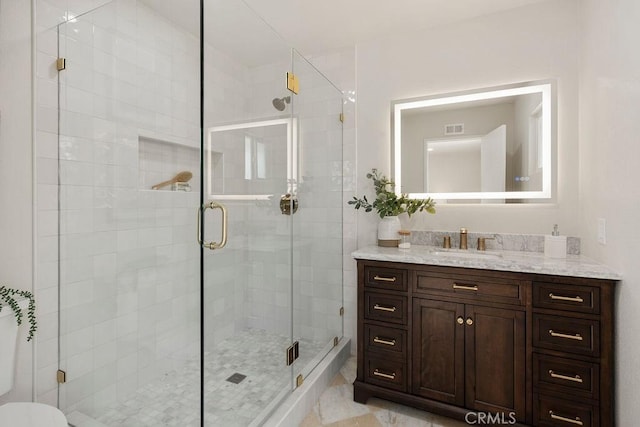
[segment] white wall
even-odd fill
[[[437,215],[422,215],[414,220],[412,228],[454,230],[465,226],[473,231],[531,233],[549,232],[554,223],[559,223],[563,233],[574,235],[579,231],[574,218],[578,205],[577,125],[578,29],[578,2],[574,0],[559,0],[546,2],[428,30],[362,43],[357,48],[358,137],[358,193],[372,194],[372,186],[365,176],[368,170],[375,167],[385,172],[390,171],[390,100],[549,78],[558,78],[558,173],[558,204],[529,206],[497,205],[469,206],[437,206]],[[358,246],[375,243],[375,215],[359,213]]]
[[[640,106],[640,56],[637,52],[637,44],[640,39],[640,4],[635,0],[621,0],[610,2],[595,0],[583,0],[581,14],[583,35],[580,89],[580,200],[582,248],[585,253],[615,268],[624,278],[618,289],[616,300],[617,309],[616,364],[616,404],[617,426],[637,425],[640,414],[637,397],[640,386],[640,298],[640,272],[637,267],[640,250],[640,229],[637,223],[640,204],[640,173],[638,162],[640,155],[638,110]],[[597,243],[597,218],[606,219],[606,245]]]
[[[30,71],[31,67],[30,2],[22,0],[3,0],[0,4],[0,180],[3,184],[0,188],[0,281],[1,285],[28,290],[32,290],[32,178],[31,95]],[[32,362],[32,344],[26,344],[26,328],[22,326],[19,341],[17,376],[14,390],[0,398],[0,404],[6,400],[31,400]]]

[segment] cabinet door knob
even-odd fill
[[[470,326],[473,325],[474,322],[473,322],[472,318],[468,317],[466,320],[466,324]]]
[[[462,316],[458,316],[456,320],[459,325],[463,325],[464,324],[464,320]]]

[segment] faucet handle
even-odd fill
[[[485,251],[486,249],[486,240],[495,240],[495,238],[493,237],[479,237],[477,240],[477,250],[481,251]]]

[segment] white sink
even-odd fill
[[[435,250],[431,251],[431,255],[446,257],[456,258],[475,259],[497,259],[502,258],[502,254],[494,252],[485,251],[469,250],[461,250],[455,249],[447,250],[444,249],[440,250]]]

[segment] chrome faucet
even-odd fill
[[[459,248],[462,249],[466,250],[468,248],[467,246],[467,242],[468,232],[466,228],[461,228],[460,231],[460,241]]]

